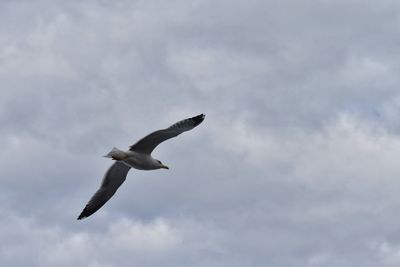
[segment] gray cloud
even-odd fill
[[[0,6],[0,145],[1,212],[0,225],[0,265],[9,266],[218,266],[395,266],[399,264],[398,168],[397,159],[400,154],[399,128],[398,55],[397,25],[399,20],[399,4],[392,0],[372,4],[364,1],[305,1],[63,1],[1,1]],[[171,167],[170,171],[143,172],[132,170],[125,184],[104,208],[87,220],[78,223],[75,219],[97,186],[110,161],[100,157],[114,146],[124,148],[149,132],[201,112],[207,113],[206,121],[198,128],[160,146],[153,154]]]

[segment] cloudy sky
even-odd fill
[[[329,0],[249,0],[95,1],[1,1],[0,6],[0,265],[18,267],[82,266],[97,267],[159,266],[172,267],[312,267],[316,266],[349,267],[400,266],[400,11],[399,1]],[[100,157],[114,147],[125,148],[147,133],[200,113],[206,113],[206,120],[197,128],[161,145],[153,155],[169,166],[171,170],[143,171],[131,170],[125,183],[110,202],[90,218],[78,222],[76,218],[98,186],[111,160]]]

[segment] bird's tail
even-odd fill
[[[122,160],[126,158],[127,156],[127,154],[123,151],[118,149],[118,148],[115,147],[107,154],[103,156],[107,158],[112,158],[114,160]]]

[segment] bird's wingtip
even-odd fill
[[[205,118],[205,114],[201,113],[203,114],[201,114],[191,118],[194,122],[194,126],[196,126],[200,124]]]
[[[77,220],[81,220],[87,218],[85,217],[89,217],[84,213],[86,213],[86,209],[84,209],[78,217]]]

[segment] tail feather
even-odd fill
[[[125,158],[126,158],[126,153],[123,151],[115,147],[113,147],[113,149],[107,154],[103,156],[107,158],[112,158],[114,160],[121,160]]]

